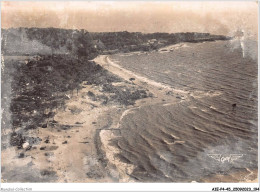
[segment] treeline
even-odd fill
[[[100,39],[104,44],[107,50],[113,50],[118,49],[118,51],[128,52],[129,51],[146,51],[153,50],[172,44],[183,42],[199,42],[208,41],[223,40],[227,40],[231,38],[220,35],[212,35],[208,33],[197,33],[193,32],[181,33],[155,33],[145,34],[138,32],[134,32],[130,33],[130,32],[125,31],[123,32],[113,32],[95,33],[91,33],[93,39]],[[155,40],[151,42],[151,40]]]
[[[92,37],[90,33],[85,30],[70,30],[54,28],[11,28],[9,29],[2,29],[2,51],[4,55],[42,55],[69,54],[78,57],[85,57],[92,58],[97,57],[98,51],[94,46]]]
[[[134,32],[130,33],[130,32],[125,31],[123,32],[113,32],[95,33],[91,33],[93,39],[99,39],[105,46],[107,51],[108,50],[113,50],[117,49],[119,50],[123,50],[126,48],[130,48],[132,44],[133,45],[139,45],[139,46],[148,41],[148,38],[143,34],[139,32]]]
[[[18,55],[25,54],[29,55],[42,54],[48,55],[49,54],[71,54],[75,56],[84,56],[89,58],[93,58],[101,52],[108,53],[114,50],[119,52],[140,51],[146,51],[158,49],[164,46],[181,42],[200,42],[205,41],[226,40],[231,38],[219,35],[212,35],[208,33],[197,33],[193,32],[187,33],[155,33],[145,34],[138,32],[129,32],[125,31],[121,32],[114,32],[92,33],[85,30],[60,29],[56,28],[12,28],[10,29],[2,29],[2,50],[5,55]]]

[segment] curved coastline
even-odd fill
[[[116,129],[120,128],[120,121],[129,115],[131,115],[131,110],[138,109],[149,106],[156,106],[157,104],[161,105],[165,107],[170,107],[176,104],[186,102],[184,103],[189,103],[195,100],[201,101],[201,99],[206,98],[218,98],[222,97],[223,92],[219,91],[195,91],[189,92],[178,89],[177,90],[167,85],[149,79],[133,72],[116,63],[115,59],[111,60],[108,55],[102,55],[95,59],[97,63],[124,79],[128,81],[132,77],[136,78],[134,82],[136,85],[145,87],[155,96],[152,98],[148,98],[137,100],[134,107],[125,108],[123,112],[121,111],[117,121],[120,119],[121,120],[113,125]],[[251,173],[256,173],[255,169],[247,168],[248,170],[241,169],[235,170],[229,172],[229,176],[221,175],[205,175],[199,182],[210,182],[214,178],[218,177],[222,182],[228,182],[230,177],[234,179],[239,172],[240,175],[244,175],[243,181],[249,182],[253,182],[257,180],[256,175]],[[101,140],[102,142],[102,136],[104,141],[102,145],[111,145],[106,141],[113,140],[113,137],[117,137],[119,135],[112,135],[113,130],[104,130],[102,134],[100,134]],[[214,113],[219,111],[220,109],[213,106],[206,109],[205,106],[200,106],[202,113],[207,113],[215,107]],[[120,170],[126,170],[126,167],[129,167],[129,163],[128,165],[119,161],[115,163],[117,167],[121,167]],[[194,131],[199,132],[205,134],[209,132],[209,130],[201,128],[198,126],[194,126]],[[131,173],[133,170],[131,167],[132,170],[121,176],[122,181],[127,178],[130,174],[132,178],[136,178]],[[180,145],[186,141],[176,141],[172,142],[171,140],[167,141],[166,139],[165,144],[170,145],[179,143]],[[112,156],[116,156],[119,152],[115,148],[116,153],[110,153],[109,156],[112,161]],[[190,109],[194,111],[198,109],[198,107],[191,105]],[[182,93],[182,99],[180,99],[175,97]],[[172,91],[171,96],[165,93]],[[135,182],[139,182],[138,179],[134,179]],[[109,134],[104,132],[111,132]],[[175,137],[176,139],[179,135]],[[165,176],[169,177],[167,174]],[[137,55],[140,53],[136,53]],[[110,137],[110,139],[107,138]],[[186,180],[189,181],[189,179]]]

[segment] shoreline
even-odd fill
[[[5,158],[2,162],[5,166],[4,172],[12,171],[16,169],[23,169],[30,164],[30,170],[25,170],[20,177],[26,181],[26,174],[32,174],[35,182],[73,182],[77,183],[82,182],[139,182],[130,176],[134,168],[134,165],[130,165],[121,161],[114,156],[121,151],[108,144],[112,138],[116,137],[115,130],[120,131],[120,123],[122,119],[134,110],[142,107],[159,104],[165,106],[174,104],[185,101],[189,101],[190,97],[195,97],[193,93],[177,90],[169,86],[154,81],[123,68],[110,59],[108,55],[100,55],[93,60],[105,69],[124,80],[124,82],[118,82],[126,86],[131,86],[144,89],[153,95],[152,97],[137,99],[133,105],[124,106],[118,103],[114,103],[107,105],[102,105],[100,102],[92,100],[86,96],[87,92],[91,91],[96,94],[100,93],[100,87],[95,85],[88,85],[84,82],[81,84],[83,88],[79,91],[78,95],[72,96],[65,104],[69,110],[58,109],[57,113],[53,119],[61,124],[70,127],[62,131],[58,131],[50,127],[44,129],[40,127],[37,134],[32,130],[29,134],[42,138],[42,143],[37,148],[27,151],[20,149],[16,153],[14,147],[2,152],[3,157],[12,154],[9,158]],[[228,182],[225,175],[216,175],[202,180],[205,182],[211,182],[216,178],[219,180],[224,179],[220,182]],[[18,153],[26,153],[25,157],[16,159],[10,157],[16,157]],[[199,97],[209,96],[202,92],[195,96]],[[6,165],[11,162],[13,170],[10,170]],[[248,171],[244,171],[245,178],[249,177],[252,173],[247,174]],[[258,178],[253,180],[248,180],[245,182],[257,182]],[[75,114],[71,113],[73,110],[81,112]],[[182,100],[175,97],[182,95]],[[171,90],[172,94],[166,94]],[[8,177],[13,177],[10,173]],[[38,173],[41,177],[36,177]],[[134,80],[129,80],[134,77]]]
[[[134,81],[134,85],[139,87],[144,88],[153,94],[153,97],[144,98],[142,99],[138,99],[133,106],[129,106],[125,107],[122,111],[118,112],[114,112],[112,116],[118,118],[113,118],[113,123],[109,126],[98,131],[97,134],[100,138],[101,146],[98,147],[103,149],[102,155],[106,154],[106,158],[110,164],[108,170],[110,172],[116,172],[114,168],[115,167],[118,169],[119,175],[117,175],[119,182],[134,182],[134,180],[129,176],[135,167],[122,162],[118,159],[115,159],[114,157],[116,153],[119,153],[118,149],[110,145],[109,147],[109,141],[114,137],[115,137],[114,133],[113,133],[115,129],[119,129],[120,123],[123,118],[127,115],[127,113],[134,109],[153,104],[157,104],[162,102],[162,99],[166,99],[164,94],[172,88],[168,87],[161,86],[158,82],[157,86],[147,83],[150,81],[147,79],[144,80],[139,78],[135,74],[136,79]],[[127,81],[134,76],[134,74],[123,69],[114,64],[109,60],[107,60],[107,56],[102,55],[94,59],[95,62],[116,75]],[[178,100],[174,97],[168,95],[168,102],[175,102]],[[112,128],[111,130],[107,130],[108,127]],[[110,163],[113,162],[113,164]]]
[[[141,76],[134,74],[134,72],[129,71],[118,65],[109,59],[110,56],[102,55],[97,57],[99,62],[98,63],[103,67],[114,72],[117,75],[126,80],[130,78],[130,77],[134,75],[136,85],[140,86],[147,85],[146,87],[154,96],[151,101],[149,98],[137,100],[135,107],[129,108],[123,112],[117,125],[117,129],[120,124],[120,120],[125,116],[127,112],[133,109],[142,107],[148,105],[154,105],[162,102],[164,106],[173,104],[178,102],[182,102],[175,99],[170,103],[163,103],[160,99],[166,97],[165,90],[172,90],[174,94],[178,94],[180,92],[174,90],[167,86],[165,86],[159,83],[154,83],[153,81]],[[215,174],[217,175],[207,176],[206,178],[202,178],[199,182],[204,181],[202,182],[213,182],[214,178],[222,182],[228,182],[232,180],[232,178],[236,180],[237,174],[243,175],[242,181],[238,180],[240,182],[258,182],[257,170],[253,170],[247,169],[248,170],[243,170],[238,173],[235,171],[231,172],[227,175],[221,175]],[[207,97],[205,96],[213,97],[222,93],[218,93],[209,95],[202,92],[200,93],[189,93],[183,92],[187,94],[185,95],[184,100],[188,101],[190,96],[193,97]],[[107,138],[109,134],[104,134],[99,137],[103,138],[103,144],[105,145],[109,139]],[[124,165],[124,164],[120,162],[115,164],[120,167],[124,167],[121,169],[127,169],[128,164]],[[110,133],[110,139],[113,138],[113,131],[107,130],[103,130]],[[160,97],[162,93],[165,97]],[[132,171],[135,168],[131,168]],[[124,175],[130,175],[128,173]],[[134,181],[137,182],[139,181]]]

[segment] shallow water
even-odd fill
[[[135,169],[129,176],[141,182],[176,182],[199,181],[204,178],[217,174],[228,174],[234,171],[246,168],[257,169],[257,60],[257,43],[253,41],[244,42],[246,49],[242,49],[237,41],[219,41],[194,44],[190,43],[171,52],[154,52],[149,54],[119,55],[110,56],[111,60],[125,68],[147,78],[170,86],[176,89],[187,91],[189,95],[188,99],[172,104],[163,103],[134,109],[123,117],[120,126],[121,134],[111,141],[111,145],[116,146],[120,152],[116,157],[129,164],[134,165]],[[228,157],[239,153],[240,157],[232,161],[225,160],[221,162],[210,157],[209,154],[216,154],[222,157]]]

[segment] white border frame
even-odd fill
[[[1,191],[48,191],[198,191],[202,192],[207,191],[212,191],[212,188],[216,187],[223,188],[231,188],[231,191],[234,187],[243,188],[250,188],[253,190],[254,187],[259,187],[259,183],[0,183]],[[258,2],[258,40],[259,38],[259,22],[260,0],[230,0],[233,1],[251,1]],[[259,112],[260,106],[259,99],[260,87],[260,83],[259,79],[260,75],[259,64],[259,59],[258,62],[258,110]],[[258,144],[258,168],[260,159],[259,156],[260,152],[259,147],[259,141]],[[260,136],[259,128],[260,124],[259,119],[258,121],[258,141]],[[198,0],[201,1],[228,1],[226,0]],[[260,46],[258,42],[258,56],[260,51]],[[162,0],[165,1],[179,1],[177,0]],[[260,175],[259,168],[258,170],[258,180]],[[157,1],[155,0],[144,0],[147,1]],[[187,1],[196,1],[194,0],[184,0]],[[16,1],[14,0],[5,0],[8,1]],[[95,1],[103,1],[101,0],[92,0]],[[54,1],[52,0],[44,0],[47,1]],[[64,1],[62,0],[54,0],[57,1]],[[35,1],[33,0],[26,0],[29,1]],[[115,1],[121,1],[119,0],[112,0]],[[138,0],[131,0],[134,1],[140,1]],[[258,118],[260,117],[258,112]],[[4,0],[0,0],[1,2]],[[1,10],[1,3],[0,5]],[[1,25],[1,18],[0,23]],[[1,91],[1,84],[0,89]],[[1,106],[1,99],[0,104]],[[1,172],[1,165],[0,170]],[[39,0],[37,1],[43,1]],[[72,0],[70,1],[76,1]],[[0,48],[1,51],[1,45]],[[0,75],[1,78],[1,72]]]

